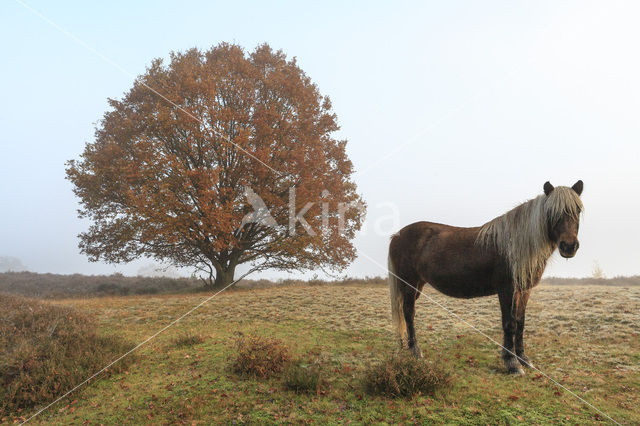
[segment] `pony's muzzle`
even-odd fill
[[[570,258],[574,257],[579,247],[579,243],[576,239],[576,241],[572,243],[568,243],[563,241],[559,243],[559,252],[562,257],[566,258]]]

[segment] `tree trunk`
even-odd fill
[[[216,269],[216,275],[215,280],[212,287],[213,289],[220,290],[232,283],[234,279],[235,265],[230,265],[225,269]]]

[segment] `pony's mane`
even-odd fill
[[[516,207],[482,226],[476,242],[485,247],[493,247],[506,259],[511,271],[513,279],[517,289],[523,290],[534,284],[532,281],[544,270],[547,261],[555,249],[554,243],[548,238],[548,225],[557,223],[565,213],[578,220],[584,206],[577,193],[571,188],[563,186],[557,186],[548,196],[543,194]]]

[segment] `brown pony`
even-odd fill
[[[551,254],[557,247],[564,258],[574,257],[579,246],[577,237],[580,214],[583,208],[580,197],[584,183],[580,180],[570,188],[561,186],[555,188],[548,181],[544,185],[544,193],[479,227],[464,228],[429,222],[417,222],[407,226],[392,236],[389,249],[389,277],[393,320],[403,346],[407,346],[417,358],[422,356],[416,338],[414,323],[415,302],[426,282],[446,295],[461,298],[470,298],[498,294],[501,308],[504,338],[502,357],[509,373],[524,374],[521,365],[532,367],[524,351],[523,336],[526,306],[531,289],[538,284]]]

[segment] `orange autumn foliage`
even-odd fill
[[[67,176],[81,202],[80,216],[89,218],[93,224],[80,236],[80,248],[92,261],[125,262],[144,256],[203,271],[209,285],[220,286],[232,282],[235,269],[239,264],[251,264],[251,271],[272,268],[283,270],[301,270],[321,267],[339,271],[354,259],[355,251],[351,241],[365,217],[362,201],[351,178],[353,167],[345,152],[346,141],[332,137],[338,126],[328,97],[323,96],[295,61],[264,44],[247,54],[240,46],[223,43],[204,52],[197,49],[171,54],[168,65],[156,59],[121,100],[109,100],[111,108],[97,126],[95,140],[87,145],[80,159],[67,162]],[[247,198],[247,187],[263,200],[277,226],[242,220],[254,211]],[[313,232],[308,232],[302,221],[290,220],[309,203],[314,203],[303,216]]]

